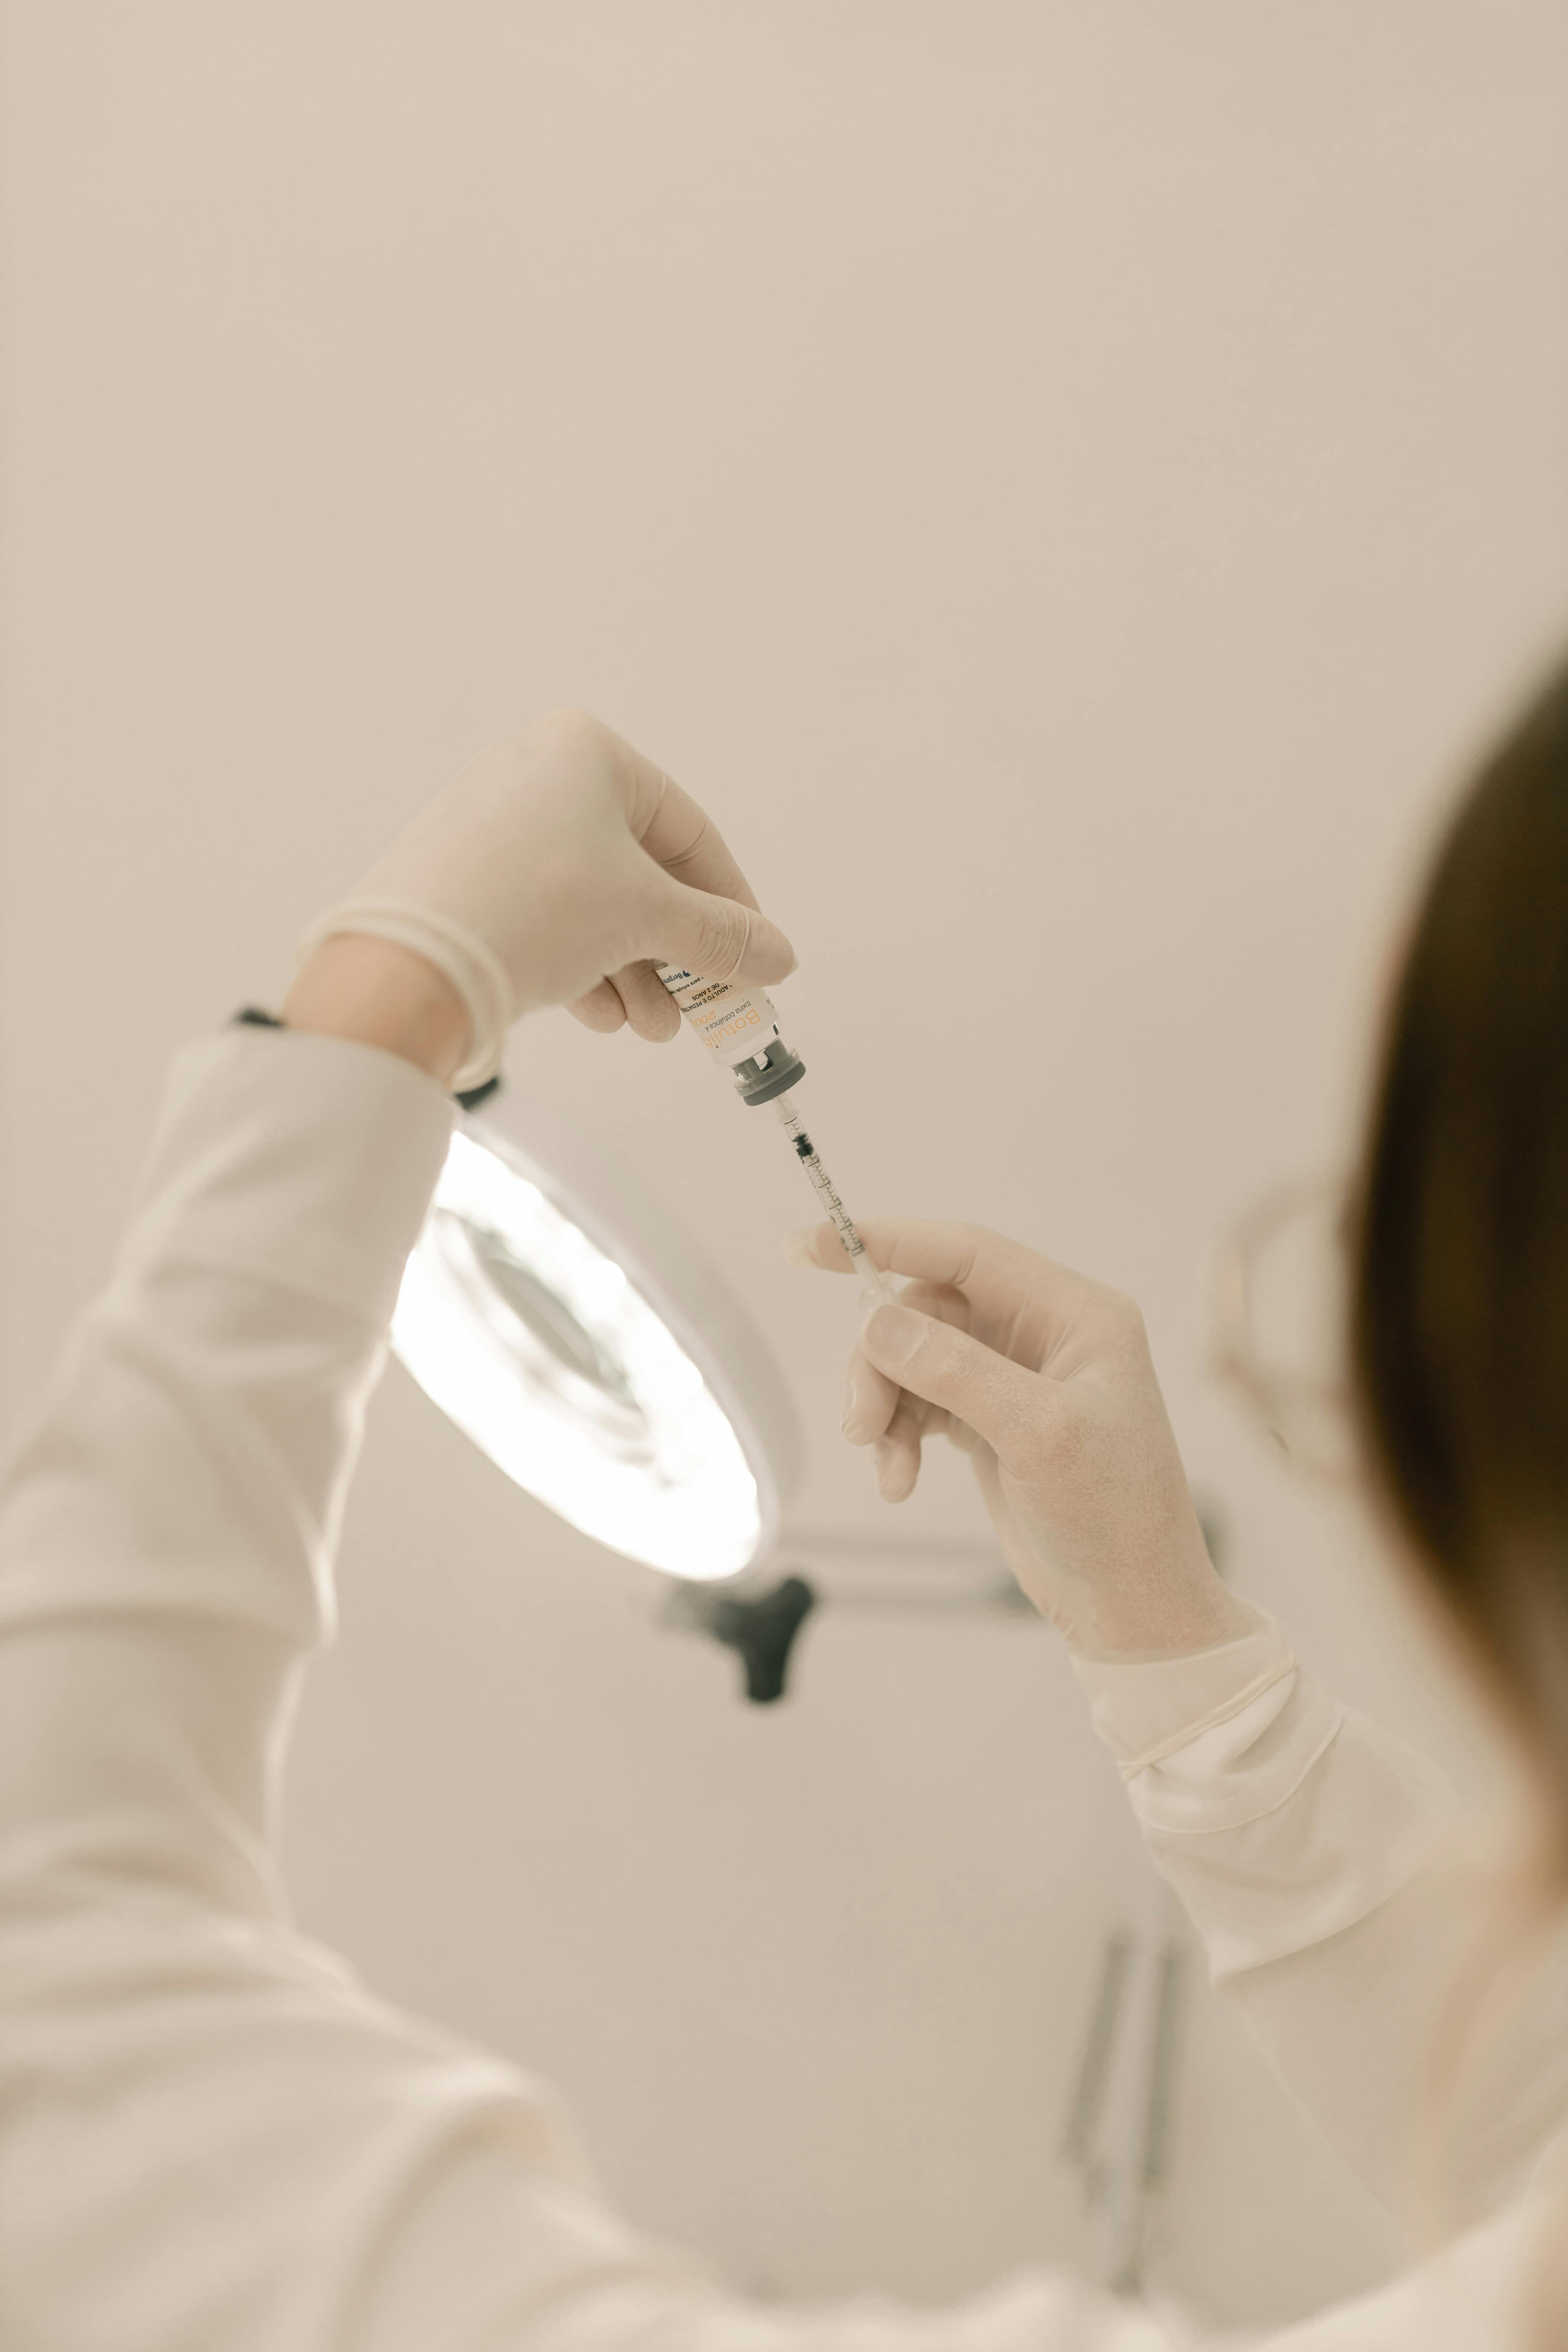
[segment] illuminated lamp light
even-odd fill
[[[711,1583],[763,1564],[779,1541],[784,1507],[798,1478],[801,1441],[787,1391],[767,1344],[727,1285],[630,1171],[510,1084],[482,1108],[461,1111],[427,1219],[406,1266],[392,1325],[392,1349],[417,1383],[501,1472],[571,1525],[613,1551],[674,1577]]]

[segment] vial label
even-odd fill
[[[758,989],[747,990],[728,982],[712,982],[679,966],[659,967],[658,977],[676,1001],[684,1018],[716,1058],[730,1067],[764,1051],[779,1035],[776,1015],[767,995]]]

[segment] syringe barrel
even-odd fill
[[[765,992],[708,980],[683,967],[660,966],[658,975],[713,1060],[731,1071],[738,1093],[752,1107],[775,1099],[805,1076],[805,1064],[781,1040],[776,1013]]]

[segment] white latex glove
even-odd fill
[[[526,1011],[563,1003],[592,1029],[610,1032],[627,1023],[643,1037],[663,1041],[679,1031],[680,1012],[656,976],[657,965],[674,961],[710,978],[765,985],[784,979],[797,962],[786,936],[762,914],[743,875],[704,811],[654,763],[587,713],[552,710],[512,740],[487,746],[378,858],[352,893],[315,921],[298,949],[299,967],[332,934],[360,932],[390,940],[424,956],[448,978],[469,1014],[469,1045],[450,1088],[464,1093],[497,1075],[506,1030]]]
[[[1124,1656],[1197,1650],[1238,1638],[1263,1621],[1226,1590],[1211,1563],[1152,1364],[1141,1313],[1132,1299],[978,1225],[857,1220],[875,1265],[909,1277],[898,1306],[879,1306],[866,1320],[851,1360],[844,1432],[853,1444],[876,1444],[879,1488],[887,1501],[906,1499],[918,1478],[923,1438],[942,1433],[967,1454],[1005,1555],[1026,1594],[1081,1655]],[[853,1270],[831,1223],[789,1236],[791,1262],[847,1274]]]

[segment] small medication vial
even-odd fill
[[[708,980],[683,968],[667,965],[658,969],[658,976],[716,1065],[729,1069],[743,1099],[753,1106],[771,1101],[795,1085],[805,1074],[805,1064],[782,1043],[774,1007],[763,991]]]

